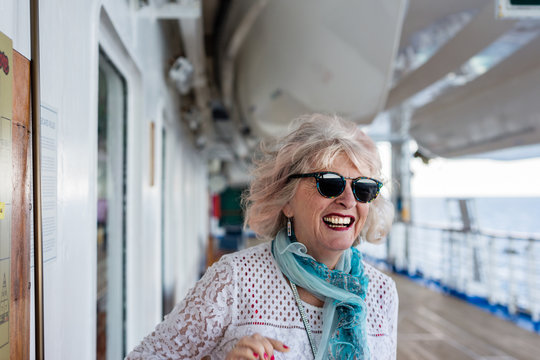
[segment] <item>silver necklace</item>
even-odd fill
[[[308,336],[314,358],[316,358],[317,349],[316,348],[315,343],[312,336],[311,328],[306,316],[303,305],[299,296],[296,286],[293,282],[289,280],[292,288],[293,292],[303,323]]]

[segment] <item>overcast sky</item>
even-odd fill
[[[419,159],[413,159],[411,163],[411,170],[413,174],[411,187],[412,195],[418,197],[540,197],[540,157],[527,159],[507,161],[482,159],[449,159],[439,158],[431,160],[427,166]],[[389,143],[380,143],[379,147],[383,161],[383,171],[386,177],[390,178],[390,171],[389,167],[390,149]]]
[[[411,165],[414,176],[412,182],[412,191],[414,196],[423,197],[440,196],[457,197],[525,197],[529,196],[540,197],[540,157],[522,160],[504,161],[481,159],[467,159],[461,160],[439,159],[432,160],[428,165],[424,165],[419,159],[415,159]]]

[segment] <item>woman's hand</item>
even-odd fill
[[[279,341],[271,338],[264,337],[257,333],[241,338],[238,342],[228,354],[225,360],[246,360],[244,359],[274,360],[274,351],[285,352],[289,351],[289,349],[286,345]]]

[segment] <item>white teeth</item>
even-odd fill
[[[351,218],[349,217],[342,217],[334,216],[330,216],[328,217],[324,217],[323,220],[328,223],[329,223],[330,226],[335,227],[331,225],[349,225],[351,222]]]

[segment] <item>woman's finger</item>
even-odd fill
[[[288,347],[280,341],[275,339],[264,337],[256,332],[255,334],[241,338],[227,357],[227,360],[240,359],[274,360],[274,351],[285,352],[289,351]]]
[[[256,359],[260,359],[260,358],[257,353],[252,350],[251,348],[247,347],[242,347],[237,349],[237,352],[239,359],[250,359],[248,360]]]
[[[260,359],[263,360],[273,360],[274,356],[273,354],[274,348],[269,340],[269,338],[264,337],[259,334],[254,334],[253,337],[256,342],[263,347],[262,352],[258,353],[260,354]]]
[[[240,344],[237,344],[227,355],[226,360],[247,360],[260,359],[257,353],[256,353],[248,346]]]
[[[288,346],[282,342],[278,340],[270,338],[267,338],[270,343],[271,343],[274,350],[281,352],[287,352],[290,350]]]
[[[258,334],[254,334],[254,335],[241,338],[235,347],[241,347],[250,349],[253,356],[258,359],[264,359],[264,354],[266,350],[262,342],[263,337]]]

